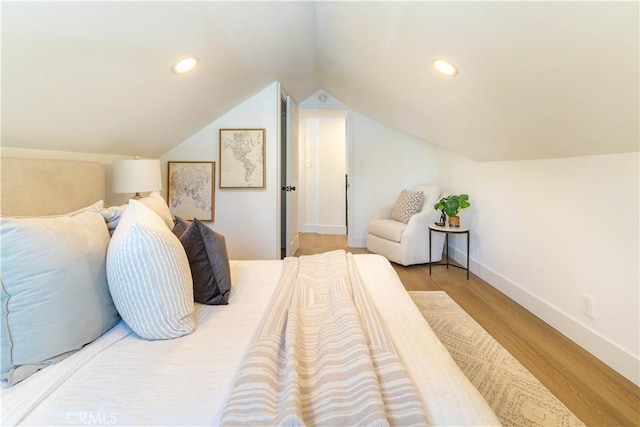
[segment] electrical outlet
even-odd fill
[[[583,315],[589,318],[593,319],[594,317],[594,308],[593,299],[590,295],[584,294],[582,294],[581,309]]]

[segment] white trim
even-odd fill
[[[304,224],[300,232],[305,233],[323,234],[327,234],[346,235],[347,230],[345,225],[328,225],[308,224]]]
[[[347,190],[347,223],[348,229],[347,238],[349,247],[366,247],[366,237],[362,238],[358,238],[354,236],[356,211],[354,200],[354,195],[357,189],[353,186],[354,178],[352,171],[356,170],[354,165],[353,146],[354,137],[353,112],[352,108],[347,110],[346,127],[346,173],[349,179],[349,187]]]
[[[573,341],[636,385],[640,386],[640,358],[594,331],[552,305],[514,283],[488,267],[470,258],[470,271],[515,301],[529,311]],[[466,262],[466,253],[449,244],[449,256],[463,266]]]
[[[304,224],[300,227],[300,232],[305,233],[317,233],[318,231],[318,226],[315,224]]]
[[[317,225],[317,233],[320,234],[328,234],[345,235],[347,230],[345,225]]]
[[[366,237],[357,237],[350,235],[349,236],[349,247],[358,248],[364,248],[366,247],[367,239]]]

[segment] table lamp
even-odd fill
[[[146,192],[158,190],[162,189],[160,166],[160,161],[155,159],[136,159],[115,160],[113,163],[112,180],[112,191],[115,193],[135,193],[134,199],[141,199],[140,192]]]

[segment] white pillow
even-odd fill
[[[2,299],[1,317],[2,335],[1,345],[2,378],[10,385],[15,384],[45,366],[63,359],[86,344],[94,340],[116,323],[119,319],[107,286],[105,264],[109,235],[102,215],[93,209],[70,216],[19,218],[0,218],[0,236],[2,243],[0,254],[0,268]]]
[[[72,216],[89,210],[98,211],[103,208],[104,208],[104,202],[103,200],[99,200],[88,206],[79,209],[72,212],[67,213],[63,215],[62,216]],[[56,216],[60,216],[62,215],[53,215]]]
[[[92,204],[78,209],[73,211],[60,214],[44,215],[32,216],[34,215],[22,215],[14,216],[16,215],[6,216],[2,217],[9,218],[41,218],[39,219],[46,218],[50,218],[76,215],[83,212],[91,210],[96,211],[103,209],[104,205],[104,200],[98,200]]]
[[[107,273],[109,289],[119,313],[129,326],[141,337],[152,340],[174,338],[189,334],[195,330],[193,288],[193,284],[188,260],[183,246],[159,216],[142,202],[131,199],[128,207],[123,213],[109,245],[107,257]]]
[[[136,201],[143,204],[158,214],[170,230],[173,228],[174,224],[173,217],[166,202],[163,198],[158,191],[154,191],[147,196]]]

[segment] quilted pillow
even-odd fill
[[[402,190],[391,210],[390,219],[404,223],[408,223],[411,217],[421,211],[424,200],[424,195],[422,191],[412,191]]]
[[[204,304],[213,305],[224,305],[228,303],[231,286],[230,266],[224,236],[214,231],[196,219],[192,223],[180,237],[180,241],[184,246],[189,262],[193,279],[194,301]]]
[[[132,199],[123,214],[110,242],[107,254],[106,268],[109,288],[118,312],[135,333],[144,338],[150,340],[175,338],[189,334],[195,330],[193,291],[193,284],[188,260],[182,245],[160,217],[143,203]]]
[[[113,206],[106,208],[99,209],[99,211],[103,216],[110,234],[111,236],[117,227],[122,214],[128,205],[126,204],[119,206]]]
[[[0,219],[0,238],[3,242],[0,257],[1,324],[2,328],[1,350],[2,378],[9,386],[22,380],[45,366],[58,362],[97,338],[120,320],[108,289],[105,262],[109,240],[109,234],[102,215],[94,209],[73,215],[66,216]]]

